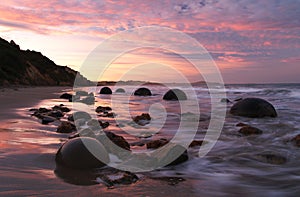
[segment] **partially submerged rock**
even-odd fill
[[[142,88],[137,89],[134,93],[135,96],[151,96],[152,95],[151,91],[147,88],[142,87]]]
[[[147,113],[142,113],[142,114],[133,118],[133,121],[139,125],[143,126],[150,123],[151,119],[150,115]]]
[[[249,126],[243,126],[238,132],[246,136],[253,135],[258,135],[263,133],[263,131],[255,127]]]
[[[169,142],[170,141],[164,138],[161,138],[161,139],[150,141],[146,143],[147,150],[148,149],[155,149],[159,148],[163,146]]]
[[[79,112],[75,112],[68,117],[69,122],[70,121],[73,121],[77,119],[83,119],[87,121],[91,119],[92,119],[90,114],[86,112],[82,111],[77,111]]]
[[[68,99],[72,99],[72,96],[74,95],[67,93],[63,93],[60,97],[60,98],[70,100]]]
[[[163,100],[187,100],[187,96],[186,95],[182,90],[178,89],[172,89],[165,93],[164,97],[163,95]]]
[[[300,134],[296,135],[294,138],[293,137],[291,141],[297,146],[300,147]]]
[[[234,115],[241,116],[249,117],[253,118],[272,117],[277,117],[277,113],[275,109],[272,104],[265,100],[258,98],[247,98],[239,101],[232,106],[230,110],[230,113]]]
[[[67,167],[77,169],[84,169],[99,168],[104,166],[111,161],[109,158],[108,153],[104,147],[100,142],[95,139],[88,137],[78,137],[73,139],[68,140],[58,151],[56,155],[56,162]]]
[[[125,90],[123,88],[119,88],[114,92],[119,93],[125,93]]]
[[[102,89],[101,87],[100,94],[112,94],[112,90],[108,87],[103,87]]]

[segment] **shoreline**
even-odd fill
[[[28,87],[0,88],[0,101],[1,105],[0,116],[0,124],[7,120],[13,119],[24,118],[17,113],[17,109],[24,108],[31,108],[39,104],[42,100],[49,99],[55,99],[59,98],[59,94],[63,92],[63,90],[70,89],[73,87],[63,86],[38,86],[34,87]]]

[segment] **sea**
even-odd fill
[[[62,92],[57,92],[57,99],[44,100],[31,108],[46,107],[62,104],[73,109],[73,111],[84,110],[91,113],[93,117],[111,123],[105,130],[122,136],[130,143],[132,152],[137,154],[150,152],[145,146],[138,146],[139,142],[145,143],[149,141],[164,138],[186,146],[193,140],[202,140],[204,145],[187,148],[189,160],[178,165],[153,169],[144,167],[138,168],[128,168],[140,178],[137,182],[129,185],[117,185],[109,189],[97,175],[102,171],[94,171],[94,175],[89,180],[81,175],[68,177],[62,176],[55,171],[55,155],[57,150],[68,138],[69,134],[60,134],[55,132],[59,122],[42,125],[39,120],[30,116],[29,109],[18,109],[17,113],[33,120],[27,129],[13,128],[16,133],[14,141],[21,148],[22,143],[31,143],[33,151],[23,153],[22,157],[33,157],[34,149],[39,150],[39,159],[44,154],[46,158],[33,162],[24,163],[24,179],[34,183],[33,178],[29,174],[38,174],[44,181],[38,181],[46,186],[35,186],[29,187],[21,181],[16,181],[14,186],[1,185],[3,194],[14,194],[11,189],[23,188],[25,195],[59,194],[62,190],[66,196],[75,191],[82,195],[88,190],[94,192],[90,195],[97,195],[99,191],[102,195],[116,195],[125,196],[129,195],[148,196],[156,195],[175,196],[241,196],[297,196],[300,192],[300,147],[297,147],[291,139],[300,133],[300,84],[227,84],[224,88],[217,87],[212,90],[200,85],[191,87],[176,85],[172,87],[179,89],[187,93],[187,101],[166,101],[162,99],[164,94],[168,91],[168,87],[157,85],[144,85],[152,91],[152,96],[143,97],[131,95],[139,87],[126,85],[117,87],[111,86],[113,95],[99,95],[100,87],[86,87],[82,90],[95,93],[96,101],[94,105],[77,104],[58,98]],[[252,97],[265,99],[273,105],[277,112],[278,117],[252,118],[234,116],[229,113],[231,106],[239,100]],[[246,136],[239,133],[238,123],[243,123],[261,129],[263,134]],[[94,111],[97,106],[110,106],[116,118],[99,117]],[[134,124],[132,118],[143,113],[149,113],[151,117],[150,123],[143,126]],[[19,174],[10,173],[21,169],[9,168],[11,180],[18,179]],[[118,160],[111,155],[111,166],[118,168]],[[116,88],[123,88],[126,93],[115,93]],[[39,133],[32,138],[28,137],[32,132]],[[64,91],[72,93],[74,89],[70,88]],[[224,98],[228,98],[229,102],[220,102]],[[8,153],[7,158],[13,161]],[[148,179],[155,180],[148,183]],[[7,157],[3,153],[1,157]],[[54,193],[48,193],[50,189]],[[2,168],[1,172],[7,170]],[[44,164],[47,160],[48,164]]]

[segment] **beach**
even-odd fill
[[[135,173],[139,179],[133,184],[121,184],[108,187],[99,180],[99,175],[104,171],[80,172],[71,171],[65,174],[56,169],[55,156],[60,146],[67,140],[70,134],[56,133],[58,122],[42,125],[37,118],[30,116],[29,108],[49,107],[62,104],[72,109],[72,104],[58,97],[63,93],[72,91],[71,87],[45,87],[9,89],[0,92],[0,100],[2,109],[0,115],[0,145],[1,149],[0,160],[0,196],[87,196],[133,196],[222,196],[226,195],[237,196],[241,195],[252,196],[259,194],[264,196],[273,195],[294,195],[300,191],[297,182],[300,178],[298,161],[300,157],[299,148],[289,141],[296,135],[300,133],[297,123],[299,119],[298,99],[299,93],[299,85],[279,86],[274,85],[248,86],[236,85],[227,87],[227,98],[232,101],[241,97],[258,97],[263,98],[273,103],[278,113],[278,117],[258,119],[227,115],[222,133],[213,149],[204,157],[197,157],[199,147],[188,149],[189,160],[181,164],[147,172],[139,172]],[[165,126],[149,139],[172,138],[180,114],[177,110],[176,104],[161,100],[162,96],[166,90],[159,86],[152,86],[148,88],[156,94],[148,98],[132,97],[129,104],[133,114],[140,114],[146,112],[153,103],[163,103],[170,115]],[[209,117],[210,111],[207,104],[209,99],[206,87],[197,87],[196,89],[203,117]],[[109,121],[110,125],[107,130],[123,136],[129,143],[141,141],[143,139],[123,132],[121,128],[117,127],[112,119],[105,117],[100,117],[104,121]],[[244,136],[239,134],[236,124],[242,122],[260,128],[264,133],[260,135]],[[209,120],[201,118],[195,139],[202,139],[205,134]],[[112,96],[99,95],[97,89],[95,106],[110,104]],[[115,94],[117,100],[129,95],[131,90],[136,87],[123,86],[127,94]],[[145,132],[154,129],[159,122],[154,121],[153,125],[137,128]],[[126,118],[119,119],[124,125],[123,130],[133,129]],[[153,120],[160,119],[159,110],[151,108]],[[126,117],[123,111],[112,106],[114,112],[120,117]],[[131,146],[132,150],[140,151],[144,148]],[[276,160],[277,156],[284,157],[283,162]],[[275,155],[273,160],[263,155]],[[232,104],[228,104],[228,111]]]

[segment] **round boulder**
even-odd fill
[[[101,87],[100,94],[112,94],[112,90],[108,87],[103,87],[102,89]]]
[[[119,93],[125,93],[125,90],[123,88],[119,88],[114,92]]]
[[[79,137],[68,140],[64,145],[63,143],[62,147],[58,151],[56,155],[56,162],[67,167],[77,169],[86,169],[99,168],[105,166],[110,160],[107,152],[103,145],[97,140],[89,137]]]
[[[182,90],[178,89],[173,89],[169,90],[163,97],[163,100],[187,100],[187,96],[186,95]]]
[[[151,96],[152,95],[151,91],[147,88],[142,87],[142,88],[137,89],[134,93],[135,96]]]
[[[230,113],[234,115],[248,117],[254,118],[271,117],[277,117],[277,113],[275,109],[272,104],[271,105],[268,101],[258,98],[247,98],[239,101],[232,106],[230,110]]]

